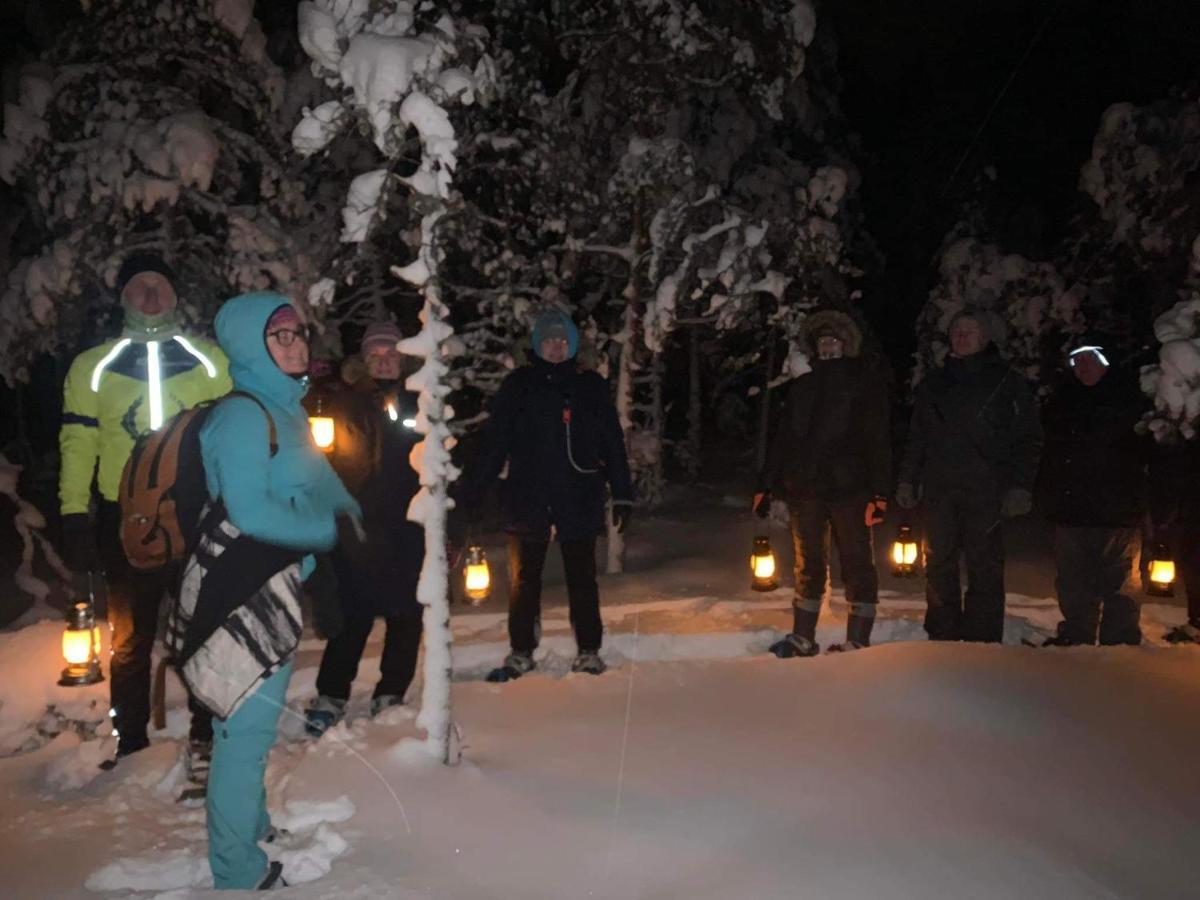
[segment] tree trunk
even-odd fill
[[[634,373],[634,345],[637,333],[638,319],[636,307],[637,289],[633,273],[623,293],[626,303],[623,327],[621,335],[616,394],[616,409],[625,440],[626,451],[630,458],[631,471],[635,468],[631,445],[633,429]],[[607,550],[606,573],[619,575],[624,569],[625,543],[624,535],[615,530],[611,514],[607,518]]]
[[[685,470],[690,479],[698,478],[700,470],[700,455],[702,451],[702,391],[699,329],[693,325],[689,330],[689,382],[688,427],[686,445]]]

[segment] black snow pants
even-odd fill
[[[367,642],[376,618],[370,615],[355,615],[347,610],[342,629],[329,640],[321,660],[316,686],[318,694],[347,701]],[[380,669],[381,677],[374,690],[374,697],[389,696],[404,697],[414,677],[421,642],[423,626],[420,610],[385,617],[385,633]]]
[[[160,608],[164,595],[177,588],[178,570],[175,565],[151,572],[136,571],[128,562],[119,538],[120,515],[119,504],[103,500],[98,511],[99,550],[104,567],[107,596],[107,618],[112,630],[112,654],[110,660],[110,694],[114,728],[118,731],[120,748],[132,752],[146,745],[150,711],[152,653],[157,634]],[[188,707],[191,713],[190,740],[210,742],[213,735],[211,713],[189,694]]]
[[[509,631],[512,650],[516,653],[531,655],[537,646],[540,633],[541,598],[543,569],[549,545],[547,541],[531,540],[510,533],[508,545],[510,584]],[[560,541],[568,598],[570,619],[579,652],[598,652],[602,644],[603,628],[600,612],[595,555],[596,537]]]
[[[1130,579],[1133,568],[1133,547],[1137,529],[1129,527],[1059,526],[1055,529],[1055,552],[1057,568],[1056,586],[1060,608],[1064,618],[1064,637],[1073,644],[1095,645],[1098,636],[1101,645],[1138,644],[1142,640],[1139,626],[1140,608],[1138,602],[1122,590]]]
[[[1003,635],[1005,609],[1004,552],[999,501],[992,491],[954,490],[926,503],[926,532],[927,602],[925,629],[931,640],[961,640],[983,642],[1001,642]],[[965,558],[968,583],[965,595],[961,588],[959,568],[960,556]]]
[[[831,504],[815,497],[789,502],[790,523],[794,552],[795,595],[793,607],[814,613],[819,612],[827,580],[831,531],[837,549],[846,598],[853,614],[865,618],[874,618],[878,600],[878,576],[874,561],[872,535],[864,520],[866,501],[843,504]]]

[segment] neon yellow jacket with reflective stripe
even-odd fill
[[[93,478],[98,466],[98,484],[102,498],[117,501],[122,471],[138,436],[151,430],[152,413],[160,424],[182,410],[223,395],[231,389],[227,360],[219,347],[207,340],[180,336],[155,342],[156,359],[152,359],[150,343],[124,338],[107,342],[78,355],[70,367],[64,386],[63,423],[60,432],[61,467],[59,496],[62,515],[88,512]],[[157,367],[160,391],[152,391],[150,374]]]

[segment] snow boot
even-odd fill
[[[142,737],[137,739],[129,740],[123,738],[119,739],[117,750],[115,756],[100,763],[99,768],[105,771],[112,771],[122,759],[144,749],[149,746],[149,738]]]
[[[290,837],[291,832],[286,829],[278,828],[274,825],[270,825],[265,835],[259,841],[259,843],[272,844],[282,841]]]
[[[370,714],[372,718],[376,717],[385,710],[397,706],[404,706],[404,697],[401,695],[393,695],[389,694],[376,696],[372,698],[370,708]]]
[[[503,665],[490,671],[486,677],[487,681],[493,683],[504,683],[517,679],[536,668],[536,664],[531,655],[513,652],[505,658]]]
[[[190,740],[185,753],[185,765],[189,785],[182,790],[176,801],[185,804],[202,802],[206,797],[208,780],[212,756],[212,741]]]
[[[262,881],[257,885],[257,890],[262,891],[282,889],[288,887],[288,883],[283,877],[283,864],[279,861],[271,861],[268,866],[268,870]]]
[[[1186,623],[1176,627],[1170,631],[1165,635],[1165,639],[1170,643],[1175,644],[1184,644],[1189,643],[1196,644],[1200,644],[1200,623],[1194,620],[1190,620]]]
[[[785,659],[799,657],[810,657],[818,655],[821,647],[811,638],[792,633],[770,647],[770,652],[780,659]]]
[[[311,707],[306,710],[306,721],[305,730],[308,735],[315,738],[319,738],[329,729],[342,720],[345,716],[347,701],[322,695],[320,695]]]
[[[585,651],[579,653],[572,663],[571,670],[572,672],[596,675],[602,674],[607,670],[607,666],[600,656],[598,652],[592,651]]]
[[[848,617],[845,643],[829,645],[828,652],[839,652],[862,649],[870,646],[870,637],[874,622],[874,617],[869,618],[852,614]]]

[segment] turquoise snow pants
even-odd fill
[[[209,839],[209,858],[216,889],[254,889],[267,872],[268,858],[257,842],[266,836],[270,827],[264,779],[269,751],[274,742],[294,662],[289,662],[260,685],[228,719],[214,722],[214,745],[207,795],[207,827]]]

